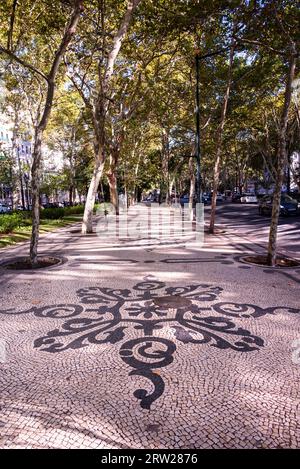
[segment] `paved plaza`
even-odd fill
[[[0,365],[1,407],[0,414],[1,448],[293,448],[300,448],[300,361],[296,350],[300,348],[300,303],[299,298],[300,268],[277,270],[249,265],[241,261],[242,254],[264,251],[244,235],[242,239],[235,236],[233,229],[213,236],[206,235],[204,246],[200,249],[185,246],[180,240],[164,240],[163,244],[138,244],[129,240],[118,242],[91,234],[84,237],[79,233],[79,224],[41,237],[40,252],[60,256],[65,260],[61,265],[46,270],[18,272],[0,269],[0,337],[5,354]],[[27,243],[1,251],[2,260],[25,255]]]

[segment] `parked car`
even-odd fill
[[[225,190],[224,193],[224,198],[225,200],[229,200],[230,199],[231,201],[233,193],[232,190]]]
[[[257,199],[256,195],[252,193],[245,193],[241,195],[240,200],[241,203],[257,203],[258,200]]]
[[[0,213],[9,213],[11,210],[11,208],[3,204],[0,204]]]
[[[300,203],[300,193],[298,192],[293,192],[289,194],[293,199],[297,200],[298,203]]]
[[[181,206],[185,206],[184,205],[189,203],[189,194],[184,194],[179,197],[179,202]]]
[[[203,196],[202,196],[205,200],[204,204],[205,203],[211,203],[213,194],[213,192],[210,194],[203,194]],[[225,195],[223,194],[217,193],[216,199],[216,203],[223,202],[224,202],[225,198]]]
[[[211,195],[209,194],[203,193],[202,192],[201,201],[204,205],[207,205],[211,203]],[[188,193],[183,195],[179,197],[179,202],[182,207],[186,204],[189,204],[189,197]],[[193,207],[195,207],[197,201],[197,197],[195,193],[193,201]]]
[[[51,203],[46,203],[41,206],[46,209],[51,208],[56,208],[63,207],[63,204],[50,202]]]
[[[203,193],[202,196],[202,201],[205,205],[211,203],[211,194]]]
[[[20,211],[22,211],[31,210],[31,206],[30,205],[28,206],[23,207],[23,205],[19,205],[19,204],[15,206],[15,210]]]
[[[286,216],[291,215],[295,215],[299,212],[298,201],[286,194],[282,194],[280,202],[280,215]],[[265,195],[259,202],[259,206],[258,210],[260,215],[271,215],[272,211],[273,200],[273,196]]]
[[[179,202],[182,207],[186,204],[189,204],[189,200],[190,200],[189,194],[185,194],[179,197]],[[206,199],[202,193],[202,199],[201,197],[202,203],[207,204],[208,202],[207,197]],[[197,198],[195,193],[193,200],[193,207],[195,207],[196,206]]]
[[[231,201],[234,203],[240,203],[241,201],[241,194],[237,193],[234,193],[232,196]]]

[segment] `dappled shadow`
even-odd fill
[[[9,398],[5,398],[4,414],[9,425],[10,416],[16,414],[16,422],[31,421],[29,428],[52,435],[48,447],[76,447],[87,444],[120,448],[149,447],[139,439],[145,436],[156,447],[178,447],[195,448],[207,443],[208,425],[214,437],[208,444],[212,447],[259,447],[263,445],[276,447],[277,436],[272,445],[269,440],[270,434],[263,424],[266,410],[265,403],[269,400],[269,408],[285,408],[285,401],[276,388],[271,391],[268,381],[276,379],[276,365],[279,380],[282,364],[273,365],[272,372],[258,367],[262,349],[270,346],[269,331],[261,326],[272,322],[272,340],[275,345],[284,339],[283,317],[299,317],[300,309],[283,306],[262,307],[258,305],[238,302],[235,293],[224,300],[222,288],[214,284],[184,283],[179,286],[171,286],[161,281],[150,280],[139,282],[131,288],[120,289],[94,285],[77,290],[78,302],[32,307],[25,311],[2,310],[1,315],[11,321],[25,316],[29,325],[34,316],[49,326],[53,320],[55,326],[42,336],[36,336],[31,346],[39,354],[49,353],[53,369],[55,405],[47,404],[46,388],[38,375],[31,381],[24,370],[23,386],[30,392],[31,385],[36,393],[34,405],[19,398],[12,387]],[[122,399],[115,400],[119,394],[107,394],[98,410],[91,395],[97,396],[99,383],[90,391],[87,404],[81,382],[81,366],[76,364],[76,358],[83,348],[92,347],[96,360],[95,347],[108,347],[110,356],[119,351],[118,366],[123,367],[129,375],[128,382],[117,383],[116,377],[120,374],[120,368],[115,368],[115,359],[111,365],[99,356],[92,367],[84,372],[85,380],[89,373],[101,376],[101,370],[108,366],[114,386],[121,386],[123,395],[128,392],[130,412],[124,412]],[[172,381],[181,383],[188,378],[191,365],[197,371],[193,378],[198,391],[187,395],[182,387],[174,388]],[[195,416],[189,422],[179,415],[174,422],[174,409],[180,409],[184,402]],[[145,420],[156,425],[156,433],[149,435],[146,424],[140,429],[137,416],[150,411]],[[55,374],[55,356],[68,356],[64,369],[64,375]],[[15,435],[8,430],[12,444],[22,444],[17,424],[13,426]],[[60,380],[67,380],[69,375],[73,380],[72,390],[67,383],[63,394]],[[162,436],[167,422],[173,422],[167,439]],[[170,399],[169,385],[178,393],[176,402]],[[56,440],[56,429],[67,434],[64,440]],[[261,438],[256,441],[250,439],[252,428]],[[67,408],[64,404],[70,397],[72,404],[69,411],[59,410]],[[202,369],[203,362],[212,363],[212,367]],[[175,439],[178,429],[185,440]],[[177,361],[187,364],[185,368],[175,366]],[[116,406],[116,414],[111,414],[111,405]],[[281,318],[278,327],[274,330],[278,315]],[[226,431],[235,435],[226,440]],[[102,429],[94,430],[95,420]],[[139,407],[139,414],[134,414],[133,407]],[[256,418],[254,428],[249,415]],[[253,360],[238,358],[253,355]],[[169,397],[160,404],[165,392]],[[202,378],[209,387],[202,388]],[[289,425],[288,417],[286,422],[282,421],[281,426]],[[249,438],[244,435],[245,427],[249,433]],[[121,414],[122,430],[118,427]],[[79,403],[84,400],[84,412]],[[146,387],[133,388],[140,383]],[[185,358],[185,347],[190,348]],[[19,429],[24,435],[24,424]],[[115,436],[108,438],[106,431]],[[258,396],[253,403],[252,395]],[[135,431],[127,433],[127,428]],[[86,418],[87,405],[89,410]]]
[[[154,391],[150,394],[144,389],[135,390],[134,396],[140,401],[141,408],[150,409],[152,403],[162,395],[165,385],[161,377],[152,370],[171,364],[176,347],[174,342],[166,338],[158,337],[155,333],[163,328],[168,323],[174,330],[174,337],[183,343],[204,344],[210,343],[214,347],[222,349],[230,348],[238,352],[249,352],[263,346],[263,339],[253,335],[247,330],[238,328],[232,320],[236,317],[257,318],[269,314],[274,314],[279,307],[262,308],[254,305],[237,303],[214,303],[209,307],[201,304],[215,301],[223,289],[205,284],[187,285],[176,287],[167,287],[165,283],[156,281],[144,281],[135,285],[132,290],[97,287],[86,287],[77,291],[78,304],[57,304],[39,307],[31,307],[28,311],[0,310],[0,314],[17,315],[33,313],[37,317],[68,319],[57,329],[49,331],[46,335],[35,340],[34,347],[46,352],[57,353],[72,349],[76,350],[91,344],[115,344],[121,341],[122,345],[119,353],[123,361],[133,369],[129,374],[146,377],[154,386]],[[143,337],[124,341],[128,327],[143,332]],[[158,297],[173,299],[173,306],[157,306],[154,299]],[[300,310],[286,307],[287,312],[299,314]],[[189,301],[184,307],[179,300],[184,298]]]
[[[54,408],[48,408],[45,410],[39,406],[27,404],[25,407],[22,402],[18,403],[14,402],[9,405],[6,404],[5,409],[5,414],[17,414],[17,420],[29,418],[30,420],[35,422],[33,427],[40,428],[45,432],[58,429],[61,431],[72,434],[72,442],[64,448],[73,448],[75,441],[78,437],[86,437],[94,441],[98,441],[100,447],[104,443],[110,448],[115,447],[122,449],[130,449],[131,446],[123,442],[121,438],[117,439],[109,438],[102,433],[104,432],[96,432],[90,427],[78,424],[74,421],[70,415],[73,412],[61,412]],[[17,445],[21,443],[24,445],[24,441],[18,442],[20,430],[16,429],[9,435],[11,443]],[[54,442],[51,437],[52,442],[48,441],[46,445],[41,445],[40,448],[50,447],[54,449],[59,448],[63,446]],[[37,445],[34,446],[37,450]]]
[[[2,305],[1,324],[10,343],[15,344],[18,329],[23,329],[22,347],[13,349],[9,365],[4,365],[8,389],[3,398],[7,427],[2,428],[8,436],[14,427],[16,434],[12,444],[18,444],[18,431],[25,433],[24,426],[32,429],[32,435],[38,434],[40,428],[52,436],[48,446],[61,447],[98,446],[126,448],[141,447],[193,448],[212,447],[275,447],[279,444],[289,447],[288,433],[296,405],[293,379],[297,379],[297,369],[289,370],[288,347],[297,330],[295,319],[299,318],[297,290],[300,279],[300,269],[275,269],[244,265],[239,260],[242,253],[265,252],[265,242],[255,244],[248,238],[233,239],[230,233],[205,238],[205,245],[200,249],[186,249],[181,246],[137,247],[133,245],[114,246],[100,242],[96,236],[84,237],[63,231],[58,235],[42,238],[40,252],[68,256],[68,263],[50,271],[38,272],[0,272]],[[280,225],[284,236],[291,235],[292,229],[287,223]],[[8,250],[4,257],[14,257],[22,248]],[[25,441],[38,448],[38,437]],[[269,422],[281,433],[274,437]],[[63,430],[65,438],[61,441],[56,430]],[[45,293],[43,289],[48,283],[53,288]],[[27,292],[21,305],[20,292]],[[11,416],[16,411],[16,422]]]

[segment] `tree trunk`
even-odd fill
[[[127,8],[121,21],[120,27],[115,35],[114,35],[110,52],[108,54],[104,74],[101,80],[97,95],[95,100],[89,100],[81,94],[84,101],[92,112],[93,118],[93,126],[95,141],[95,165],[87,196],[82,226],[82,234],[92,233],[92,228],[93,208],[98,187],[103,171],[105,159],[104,151],[105,139],[105,126],[106,116],[110,100],[109,97],[111,93],[110,84],[114,71],[115,63],[121,48],[122,43],[126,36],[134,12],[141,0],[129,0],[127,4]],[[103,58],[102,56],[98,65],[100,71]]]
[[[32,232],[30,246],[30,259],[32,266],[37,266],[37,254],[39,235],[40,213],[40,178],[41,154],[42,134],[42,130],[36,130],[34,143],[33,156],[33,160],[31,174],[32,201]]]
[[[41,161],[41,152],[43,132],[45,131],[49,120],[52,108],[55,89],[55,82],[56,78],[62,58],[76,30],[82,8],[82,0],[75,0],[71,16],[65,30],[60,44],[55,54],[49,74],[47,76],[42,74],[47,82],[47,94],[41,119],[37,125],[35,131],[32,170],[32,232],[30,244],[30,261],[32,266],[37,266],[37,254],[39,234],[40,216],[39,210],[40,200],[40,183]]]
[[[70,205],[73,205],[73,203],[74,197],[73,199],[74,191],[74,176],[75,178],[74,169],[74,160],[76,144],[76,129],[74,125],[72,129],[72,134],[71,151],[69,159],[70,166],[70,170],[69,191],[69,201]]]
[[[169,202],[173,201],[172,200],[172,193],[175,182],[175,177],[174,175],[172,179],[171,177],[169,181],[168,192]]]
[[[286,157],[286,135],[288,120],[288,114],[291,101],[292,91],[292,83],[295,75],[296,61],[296,54],[294,49],[289,62],[289,67],[285,91],[284,103],[281,118],[280,129],[278,141],[277,158],[277,170],[275,186],[273,196],[272,214],[269,237],[267,260],[268,265],[272,266],[276,266],[277,244],[277,238],[278,222],[280,211],[281,190],[284,178],[284,170],[287,158]]]
[[[108,180],[109,184],[110,197],[110,201],[113,206],[115,210],[115,214],[119,216],[119,203],[118,196],[117,183],[117,179],[115,169],[108,174],[107,175]]]
[[[232,70],[234,54],[234,45],[232,44],[230,51],[229,65],[228,72],[227,81],[227,85],[224,97],[221,115],[221,119],[217,135],[217,142],[216,159],[214,169],[213,186],[213,190],[211,206],[211,212],[210,221],[209,232],[213,234],[215,227],[216,201],[220,175],[222,148],[223,133],[226,117],[228,102],[229,98],[232,79]]]
[[[74,189],[72,184],[69,188],[69,203],[71,207],[73,204],[73,197]]]
[[[136,164],[134,173],[133,188],[133,193],[135,198],[136,198],[137,188],[137,179],[139,171],[141,156],[141,154],[139,154],[137,163]],[[137,147],[137,142],[136,142],[132,151],[132,160],[134,160],[135,154]]]
[[[82,234],[93,233],[93,210],[95,202],[95,198],[97,193],[100,180],[102,176],[104,165],[104,158],[96,160],[92,177],[87,194],[84,212],[82,226]]]
[[[107,176],[109,184],[110,197],[110,201],[113,206],[114,206],[116,216],[117,215],[119,215],[119,203],[117,185],[117,180],[116,171],[118,163],[119,157],[119,148],[114,148],[111,150],[110,159],[110,165],[109,170]]]

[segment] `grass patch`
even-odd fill
[[[6,215],[0,215],[0,248],[2,248],[16,244],[16,243],[29,240],[31,236],[31,216],[26,212],[16,212]],[[43,209],[40,213],[40,234],[47,233],[74,223],[81,222],[84,210],[84,205],[79,205],[73,207],[55,208]],[[94,215],[100,206],[95,203],[94,210]]]
[[[29,241],[31,234],[31,224],[26,226],[21,226],[15,229],[10,233],[4,234],[0,234],[0,249],[8,246],[14,245],[20,242]],[[81,221],[83,215],[68,215],[63,218],[55,220],[56,219],[42,219],[40,222],[40,234],[44,234],[69,225]]]

